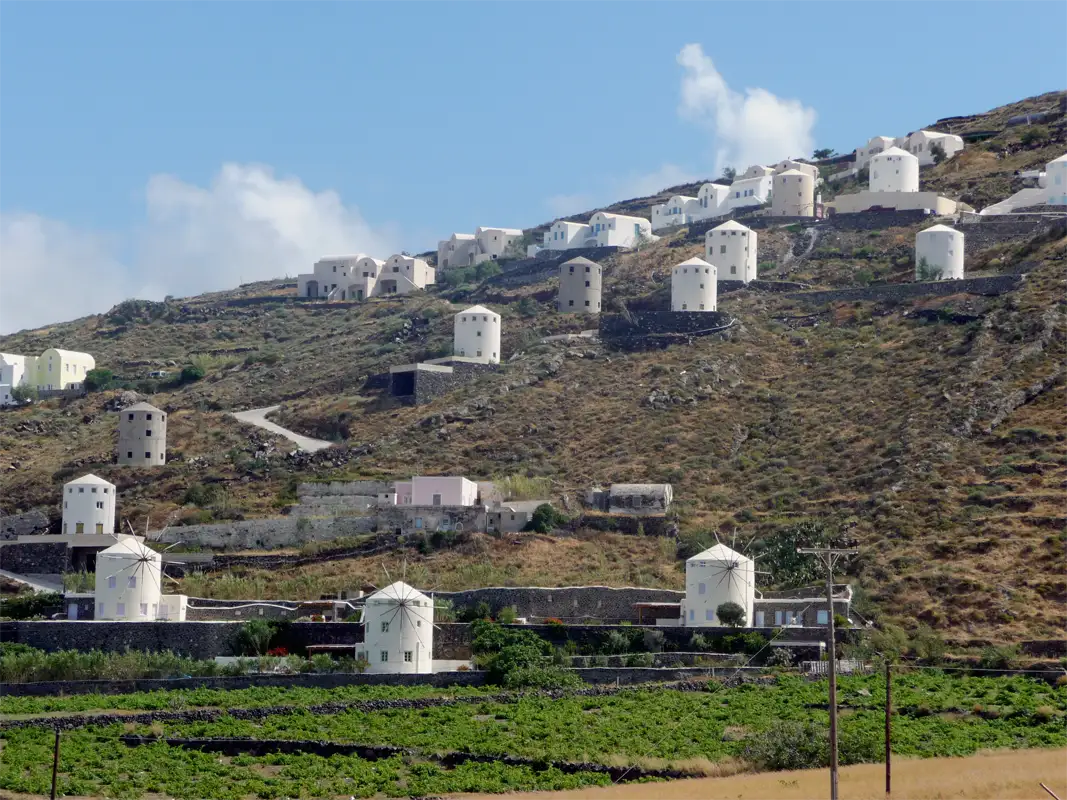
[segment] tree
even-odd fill
[[[38,389],[34,386],[23,386],[14,387],[11,391],[11,397],[17,403],[27,403],[36,401],[39,396]]]
[[[113,380],[113,373],[110,369],[96,368],[86,372],[84,383],[86,388],[89,392],[105,390],[110,386]]]
[[[745,609],[739,604],[729,601],[719,605],[716,610],[716,614],[721,623],[727,626],[736,628],[745,626],[746,620],[746,616]]]
[[[930,265],[925,257],[921,257],[917,266],[916,273],[916,277],[918,281],[929,281],[940,280],[943,274],[941,269]]]
[[[237,633],[237,645],[243,655],[252,656],[261,656],[266,655],[276,631],[275,625],[269,621],[262,619],[253,619],[245,623]]]
[[[727,166],[723,168],[722,178],[731,184],[736,178],[737,174],[737,170],[731,166]]]
[[[545,503],[537,507],[534,511],[530,521],[526,527],[527,530],[540,533],[547,533],[551,531],[565,519],[549,504]]]
[[[943,146],[940,142],[933,142],[930,147],[930,151],[935,163],[936,164],[940,164],[945,160],[947,156]]]
[[[820,148],[813,151],[813,158],[817,160],[826,159],[835,155],[836,151],[831,148]]]
[[[205,372],[202,367],[194,365],[188,365],[182,368],[180,375],[180,381],[183,383],[191,383],[204,378]]]

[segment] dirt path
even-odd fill
[[[300,449],[311,452],[316,452],[331,446],[330,442],[306,437],[284,428],[266,419],[266,415],[280,408],[276,405],[269,407],[249,410],[241,412],[234,412],[233,416],[238,420],[245,423],[251,424],[281,436],[295,443]]]
[[[941,800],[1038,800],[1049,797],[1038,783],[1042,782],[1062,798],[1067,796],[1067,749],[990,752],[967,758],[893,759],[892,800]],[[704,800],[805,800],[830,796],[828,770],[807,770],[644,784],[634,784],[557,792],[523,793],[524,798],[550,800],[685,800],[693,798]],[[845,766],[840,773],[839,795],[847,800],[885,800],[884,764]],[[500,800],[501,795],[456,795],[467,800]]]

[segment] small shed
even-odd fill
[[[609,489],[608,498],[608,511],[612,513],[619,513],[640,515],[666,514],[674,497],[671,484],[628,484],[612,484]]]

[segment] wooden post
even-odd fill
[[[838,800],[838,747],[837,724],[836,669],[836,652],[835,629],[832,581],[832,568],[827,573],[828,627],[828,651],[830,734],[830,756],[831,800]]]
[[[55,731],[54,747],[50,799],[56,800],[57,792],[57,784],[58,766],[60,750],[60,729],[58,726]]]
[[[892,702],[891,664],[887,657],[885,665],[885,678],[886,682],[885,695],[885,794],[887,800],[891,797],[891,726]]]

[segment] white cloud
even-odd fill
[[[398,231],[392,226],[371,227],[355,207],[346,206],[334,191],[314,192],[294,178],[276,178],[269,166],[225,164],[207,189],[168,175],[152,176],[146,187],[146,222],[127,241],[135,255],[128,264],[117,257],[123,243],[31,214],[2,215],[0,225],[0,330],[7,332],[106,311],[113,304],[131,296],[158,300],[168,294],[181,296],[234,287],[242,282],[275,278],[309,270],[315,259],[330,253],[365,252],[384,258],[397,250]]]
[[[677,62],[684,70],[681,86],[680,115],[707,127],[715,135],[715,169],[732,166],[741,171],[754,164],[775,162],[787,158],[810,156],[814,143],[813,129],[817,116],[815,111],[796,100],[783,99],[762,88],[747,89],[742,93],[731,89],[699,44],[686,44],[677,55]]]

